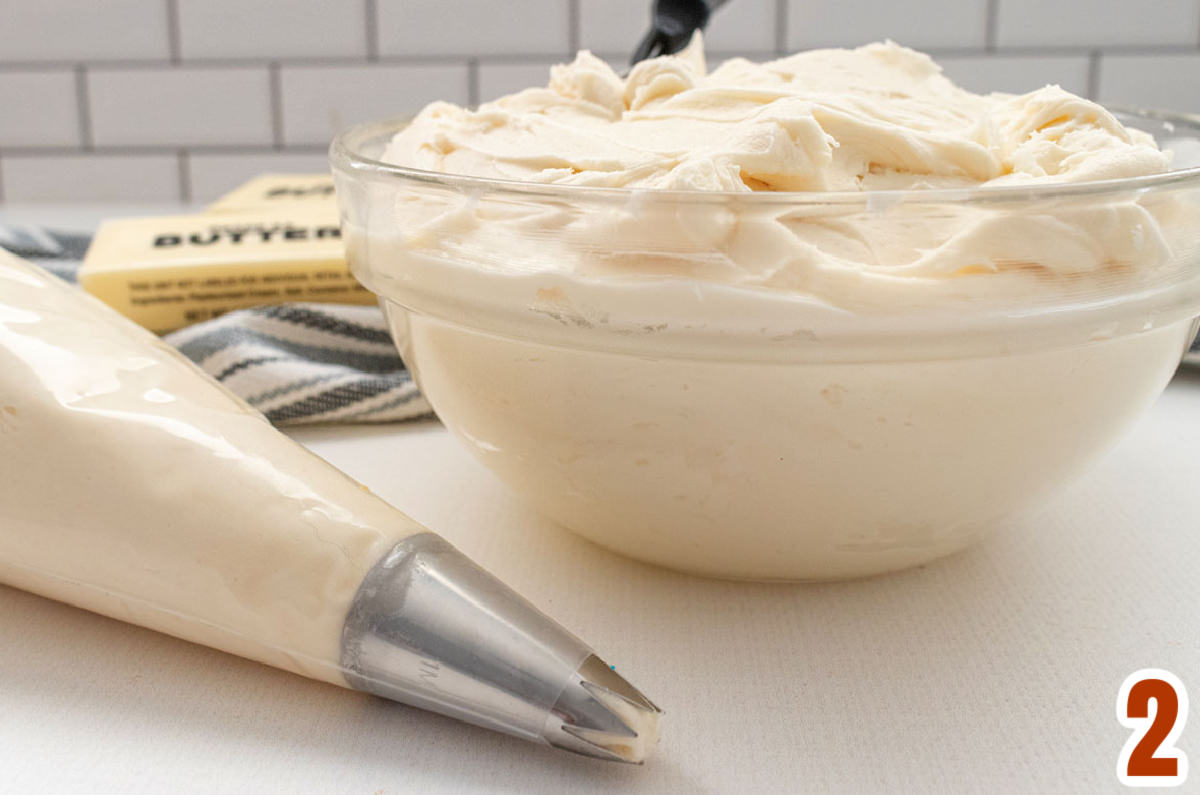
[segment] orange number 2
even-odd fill
[[[1181,681],[1175,675],[1161,669],[1141,669],[1126,678],[1120,689],[1116,706],[1118,721],[1133,731],[1122,749],[1118,762],[1117,775],[1122,784],[1129,786],[1179,786],[1187,780],[1188,756],[1174,746],[1186,722],[1188,707],[1187,693]]]

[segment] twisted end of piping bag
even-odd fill
[[[352,604],[342,632],[342,663],[349,684],[354,688],[505,733],[599,759],[641,764],[657,742],[660,709],[595,655],[589,647],[438,536],[422,532],[398,543],[366,576]]]

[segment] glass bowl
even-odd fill
[[[536,184],[431,173],[387,164],[378,159],[403,122],[356,126],[333,142],[331,158],[351,269],[380,298],[401,353],[443,423],[491,470],[542,513],[605,548],[669,568],[726,578],[801,580],[871,575],[923,563],[963,548],[1055,492],[1114,444],[1166,385],[1196,330],[1200,289],[1200,122],[1191,117],[1144,112],[1119,115],[1176,151],[1176,169],[1166,174],[1089,183],[845,193],[738,193],[670,192]]]

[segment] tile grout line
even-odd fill
[[[190,156],[187,148],[179,148],[177,151],[177,161],[179,188],[179,195],[180,201],[186,203],[192,201],[192,188],[190,170]]]
[[[572,57],[580,49],[581,33],[581,15],[580,0],[569,0],[568,5],[568,28],[567,33],[568,39],[567,56]]]
[[[89,73],[96,71],[170,71],[174,65],[166,61],[115,61],[97,60],[82,62],[20,62],[0,63],[0,74],[31,72],[72,72],[82,67]],[[335,68],[365,64],[363,58],[290,57],[275,59],[212,59],[187,61],[187,68],[201,70],[245,69],[249,70],[275,66],[282,67]],[[1009,57],[1088,57],[1098,52],[1095,47],[998,47],[994,53],[979,47],[953,47],[932,46],[925,49],[934,56],[959,57],[998,55]],[[1103,55],[1153,58],[1195,54],[1198,48],[1192,45],[1165,45],[1157,46],[1109,45],[1099,50]],[[482,64],[560,63],[562,54],[550,52],[531,53],[488,53],[472,56]],[[457,66],[465,63],[467,56],[380,56],[378,64],[392,66]],[[711,53],[720,57],[766,57],[776,53],[774,47],[760,50],[718,50]],[[626,53],[609,50],[598,50],[593,53],[602,58],[620,59]]]
[[[480,75],[479,62],[477,58],[470,58],[467,62],[467,97],[468,107],[477,107],[480,100]]]
[[[362,65],[365,61],[362,56],[289,56],[285,57],[230,57],[188,58],[186,68],[200,70],[211,69],[260,68],[276,62],[284,66],[299,66],[332,67]],[[178,65],[169,60],[157,59],[101,59],[83,61],[90,69],[137,71],[163,71]],[[464,54],[432,55],[402,55],[380,54],[377,60],[381,63],[396,65],[431,66],[459,65],[468,56]],[[0,61],[0,73],[63,71],[72,69],[80,61],[66,60],[28,61]],[[547,50],[513,53],[514,52],[494,51],[475,53],[472,57],[494,61],[521,61],[533,59],[552,59],[561,63],[563,50]]]
[[[379,60],[378,0],[365,0],[364,10],[365,16],[366,50],[368,62],[375,62]]]
[[[283,108],[281,66],[278,61],[269,63],[269,76],[273,149],[282,150],[284,146]]]
[[[181,41],[181,29],[179,18],[178,0],[165,0],[166,4],[168,45],[169,45],[169,56],[171,64],[178,64],[182,62]]]
[[[86,151],[74,146],[12,146],[4,148],[4,156],[10,159],[28,157],[82,157],[92,155],[124,156],[131,157],[173,155],[177,153],[180,147],[174,144],[151,145],[113,145],[98,147]],[[215,155],[266,155],[281,151],[292,154],[320,154],[327,151],[328,145],[312,143],[289,146],[279,150],[269,145],[210,145],[194,144],[186,147],[190,155],[204,154]]]
[[[286,66],[332,67],[364,64],[362,56],[289,56],[276,58],[260,57],[233,57],[189,58],[186,63],[188,68],[200,70],[211,69],[258,68],[274,63]],[[1096,47],[1075,45],[997,45],[996,53],[1015,56],[1077,56],[1090,54]],[[1127,45],[1104,45],[1106,54],[1138,56],[1194,55],[1198,48],[1196,44]],[[89,70],[117,70],[140,71],[164,70],[179,64],[164,59],[109,59],[99,58],[83,62]],[[462,64],[465,55],[387,55],[379,54],[378,63],[393,65],[440,66]],[[561,59],[562,51],[545,50],[537,52],[484,52],[473,55],[485,63],[522,62]],[[72,69],[80,62],[67,60],[0,62],[0,73],[63,71]],[[961,47],[929,46],[927,51],[987,55],[988,50],[981,46]],[[724,54],[754,53],[760,50],[754,48],[717,51]],[[764,55],[777,52],[778,42],[761,50]],[[606,50],[596,50],[598,56],[623,55]]]
[[[998,29],[999,0],[987,0],[985,15],[985,45],[984,47],[987,52],[993,52],[997,49]]]
[[[87,75],[87,67],[81,63],[76,65],[74,72],[75,78],[75,89],[80,139],[80,145],[84,152],[94,150],[94,145]]]
[[[1101,63],[1101,51],[1094,50],[1089,53],[1087,92],[1087,98],[1093,101],[1098,101]]]
[[[789,12],[788,5],[788,0],[776,0],[775,17],[775,53],[781,56],[787,54],[787,29]]]

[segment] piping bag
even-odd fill
[[[657,739],[658,709],[579,640],[444,541],[275,429],[259,414],[157,338],[65,282],[0,250],[0,582],[76,606],[333,684],[368,692],[530,740],[602,759],[641,763]]]

